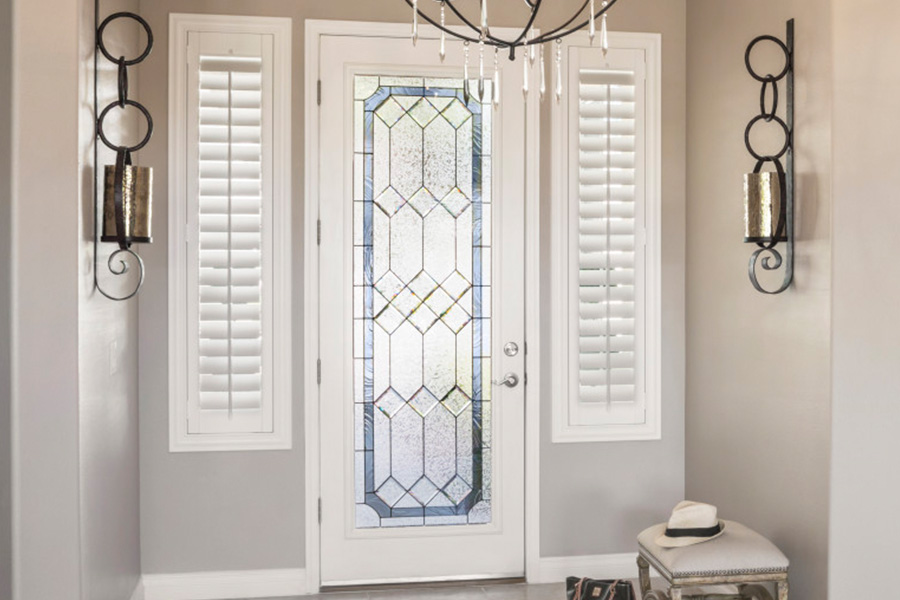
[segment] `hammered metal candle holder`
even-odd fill
[[[101,238],[102,242],[118,243],[122,237],[127,244],[152,242],[152,169],[147,167],[125,166],[121,185],[124,229],[121,236],[119,234],[115,202],[116,182],[116,167],[108,164],[105,168],[105,180],[103,232]]]
[[[750,121],[745,130],[745,144],[748,151],[757,161],[754,171],[744,176],[744,241],[757,244],[758,249],[752,254],[749,265],[749,277],[756,291],[767,294],[779,294],[787,290],[792,283],[794,274],[794,173],[793,150],[794,122],[794,20],[787,22],[787,33],[785,41],[769,35],[759,36],[750,43],[745,54],[746,67],[751,76],[762,84],[760,95],[760,113]],[[775,43],[784,53],[784,67],[778,75],[760,75],[751,64],[751,51],[760,42]],[[759,122],[773,123],[779,126],[784,136],[783,147],[775,154],[761,154],[755,150],[750,140],[751,129]],[[762,286],[757,275],[758,267],[765,271],[784,270],[784,277],[781,286],[771,291]],[[786,105],[784,118],[779,116],[779,86],[782,80],[786,85]],[[775,171],[763,171],[763,166],[771,164]],[[784,253],[778,248],[779,244],[785,244]]]
[[[781,194],[782,181],[777,172],[745,173],[744,180],[744,221],[745,225],[744,242],[768,244],[774,241],[785,242],[789,240],[783,231],[778,235],[778,226],[780,218],[782,201]]]
[[[96,181],[94,194],[95,210],[95,261],[94,278],[95,288],[104,296],[117,302],[134,298],[144,283],[144,265],[140,256],[131,249],[133,243],[151,243],[152,199],[152,169],[132,165],[132,153],[142,149],[150,140],[153,133],[153,120],[148,110],[141,104],[128,98],[128,67],[140,63],[150,55],[153,45],[153,33],[147,22],[138,15],[128,12],[116,12],[99,23],[99,0],[94,0],[96,43],[94,58],[94,111],[99,114],[96,123],[96,137],[106,146],[116,153],[116,164],[105,166],[102,205],[99,201]],[[103,35],[109,23],[122,18],[136,21],[145,31],[148,43],[141,54],[132,59],[112,55],[104,42]],[[114,109],[124,110],[127,106],[136,108],[147,121],[146,134],[142,140],[131,146],[113,143],[103,130],[106,116]],[[111,253],[107,261],[107,268],[114,276],[122,276],[129,272],[132,265],[138,268],[137,283],[132,292],[122,295],[107,293],[98,280],[100,250],[98,242],[118,243],[118,249]],[[117,99],[99,111],[98,61],[101,56],[117,65]],[[98,142],[94,142],[94,164],[99,165]]]

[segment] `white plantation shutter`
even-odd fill
[[[263,301],[272,291],[265,289],[263,271],[263,222],[265,210],[263,199],[263,79],[262,56],[221,56],[203,54],[199,58],[198,196],[198,278],[199,332],[198,345],[199,375],[197,408],[189,415],[189,432],[214,431],[266,431],[272,429],[271,412],[266,410],[263,356],[266,343],[263,327]]]
[[[287,169],[289,156],[276,156],[276,149],[287,147],[289,120],[279,129],[276,119],[289,112],[290,86],[289,75],[276,86],[274,72],[289,73],[289,64],[275,65],[275,48],[279,47],[279,61],[287,60],[291,36],[279,37],[278,32],[241,32],[234,29],[254,29],[253,18],[209,17],[216,22],[184,32],[185,47],[174,49],[183,54],[186,65],[183,78],[175,78],[177,107],[184,122],[175,135],[185,143],[174,155],[184,155],[184,165],[174,165],[183,176],[184,196],[176,195],[176,211],[185,218],[173,253],[183,256],[182,273],[176,281],[176,306],[183,306],[184,315],[175,314],[174,335],[183,336],[184,353],[176,345],[173,357],[183,356],[184,364],[175,363],[177,395],[172,427],[179,449],[247,449],[289,447],[290,424],[279,421],[289,414],[290,399],[283,381],[286,361],[282,351],[289,343],[289,315],[284,313],[286,282],[277,280],[274,274],[288,272],[281,259],[288,251],[276,246],[276,235],[285,243],[278,217],[285,215],[289,195],[279,180],[279,170]],[[268,19],[257,30],[271,26],[284,31],[284,24]]]
[[[557,310],[554,314],[558,347],[555,372],[560,374],[554,408],[554,440],[561,441],[652,439],[658,435],[657,372],[653,359],[658,350],[659,320],[656,315],[658,295],[658,197],[650,195],[651,183],[658,177],[658,162],[650,158],[658,139],[658,104],[658,96],[648,100],[648,49],[638,47],[631,49],[612,48],[605,58],[599,48],[581,47],[567,42],[566,95],[554,112],[554,131],[560,156],[556,165],[562,201],[554,209]]]
[[[633,71],[581,70],[578,91],[578,265],[579,269],[578,288],[578,377],[580,402],[637,402],[635,325],[636,305],[635,283],[642,270],[636,268],[636,134],[636,75]]]

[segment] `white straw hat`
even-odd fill
[[[664,532],[655,540],[658,545],[665,548],[672,548],[683,547],[708,541],[721,536],[724,532],[725,522],[717,519],[717,510],[715,506],[703,503],[688,501],[682,501],[673,510]]]

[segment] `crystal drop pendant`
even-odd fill
[[[601,21],[601,30],[600,34],[601,42],[601,47],[604,57],[607,55],[609,48],[609,42],[607,20],[607,14],[603,13]],[[604,2],[604,8],[609,3]]]
[[[523,70],[523,94],[527,97],[529,93],[529,82],[530,74],[529,65],[529,61],[524,54],[522,58]]]
[[[469,41],[464,41],[464,70],[463,91],[465,104],[468,105],[470,97],[470,88],[469,57]]]
[[[418,7],[417,9],[418,0],[413,0],[413,12],[412,35],[412,39],[413,45],[416,45],[418,38]]]
[[[533,26],[530,31],[530,35],[531,45],[529,52],[529,60],[532,65],[534,64],[536,57],[536,49],[534,43],[535,35],[535,31]]]
[[[445,61],[446,55],[446,33],[443,29],[446,25],[445,10],[445,3],[446,2],[442,1],[440,7],[440,21],[442,29],[441,32],[440,45],[440,59],[442,63]]]
[[[562,86],[562,51],[561,40],[557,40],[556,67],[556,87],[555,91],[557,103],[561,100],[563,91]]]
[[[540,55],[540,98],[543,102],[546,92],[546,75],[544,50],[544,46],[541,44]]]
[[[499,48],[495,47],[494,60],[494,70],[492,86],[492,94],[493,104],[495,108],[499,108],[500,104],[500,81],[499,58]]]
[[[592,46],[596,35],[596,21],[595,0],[590,0],[589,27],[589,36],[590,42]]]
[[[484,40],[479,42],[479,71],[478,94],[478,101],[483,103],[485,95],[485,76],[484,61],[485,45]]]

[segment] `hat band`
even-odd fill
[[[690,537],[711,537],[718,534],[721,530],[721,524],[716,524],[715,526],[707,528],[679,528],[675,529],[667,528],[664,535],[671,538]]]

